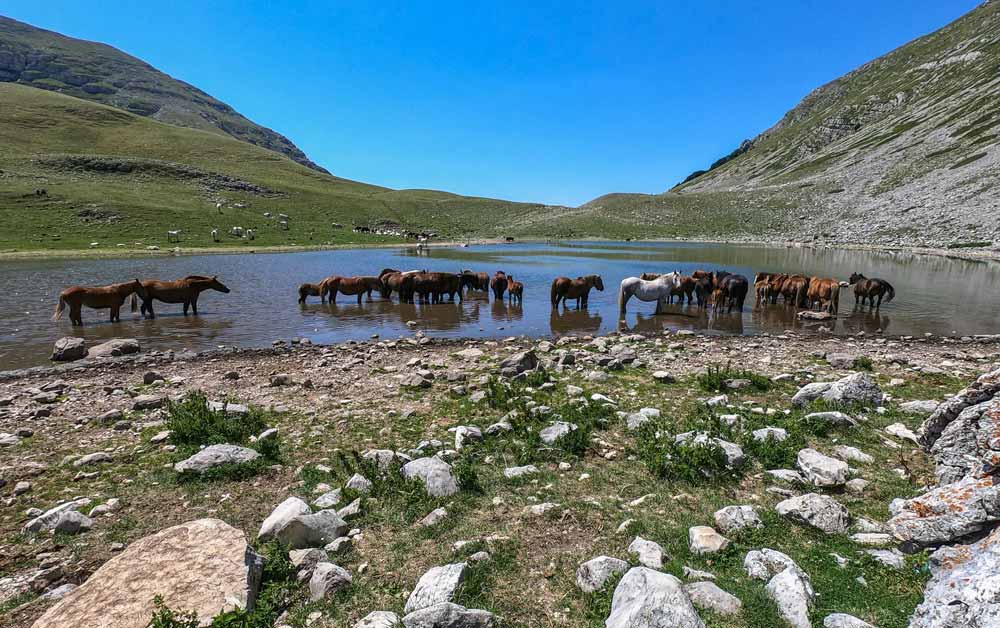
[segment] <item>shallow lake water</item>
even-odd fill
[[[317,343],[407,336],[418,330],[433,336],[502,338],[513,335],[595,334],[620,329],[644,332],[685,329],[708,333],[747,334],[832,327],[835,333],[881,332],[891,335],[963,335],[1000,333],[1000,264],[903,253],[694,243],[571,242],[554,244],[532,243],[445,248],[418,251],[415,247],[371,248],[276,254],[244,254],[96,260],[54,259],[0,262],[0,371],[47,363],[54,340],[66,335],[83,336],[91,344],[113,337],[137,337],[146,349],[202,350],[223,346],[265,346],[278,339],[308,338]],[[842,290],[838,320],[820,323],[797,321],[793,309],[779,304],[755,309],[751,294],[742,313],[714,316],[694,306],[669,306],[666,314],[654,315],[655,303],[629,302],[627,315],[619,321],[616,292],[621,279],[647,272],[726,269],[753,278],[755,271],[792,272],[846,279],[855,271],[892,282],[897,297],[878,311],[855,307],[851,289]],[[371,275],[386,267],[457,272],[464,268],[492,273],[501,269],[525,283],[524,305],[513,305],[478,292],[468,293],[463,302],[423,305],[401,304],[379,298],[358,305],[355,297],[339,296],[337,305],[321,305],[315,297],[305,307],[297,304],[297,286],[304,282],[317,282],[327,275]],[[50,320],[60,291],[70,285],[102,285],[138,278],[172,279],[191,274],[217,275],[232,291],[228,294],[206,291],[199,300],[199,316],[183,316],[180,305],[156,304],[157,319],[149,321],[123,309],[121,323],[108,323],[106,310],[83,310],[83,328],[73,328],[66,317],[56,323]],[[602,275],[606,291],[591,293],[589,308],[579,311],[573,306],[552,310],[548,292],[554,276]]]

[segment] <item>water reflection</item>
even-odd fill
[[[559,308],[551,308],[549,322],[549,330],[552,335],[575,334],[596,334],[601,328],[603,320],[599,310]]]

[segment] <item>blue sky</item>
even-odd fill
[[[72,36],[109,43],[223,100],[254,121],[285,134],[317,162],[339,176],[397,188],[433,188],[474,195],[575,206],[612,191],[660,193],[773,124],[809,91],[904,43],[940,27],[977,6],[980,0],[805,0],[576,3],[510,0],[502,2],[278,2],[262,0],[141,3],[3,0],[0,14]]]

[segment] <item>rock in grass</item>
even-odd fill
[[[91,465],[109,462],[112,460],[111,455],[105,452],[95,452],[82,456],[73,462],[74,467],[90,466]]]
[[[353,625],[353,628],[398,628],[402,625],[399,616],[395,613],[388,611],[375,611],[370,613]]]
[[[156,409],[160,408],[165,404],[166,398],[162,395],[158,395],[150,394],[148,395],[139,395],[133,399],[133,410],[138,411]]]
[[[628,551],[638,555],[639,562],[643,565],[652,569],[661,569],[663,565],[663,561],[665,553],[662,547],[657,543],[637,536],[628,547]]]
[[[344,492],[339,488],[324,493],[312,502],[317,508],[324,509],[331,508],[338,505],[343,499],[342,493]]]
[[[292,519],[297,516],[310,514],[311,510],[307,503],[298,497],[289,497],[276,507],[263,522],[258,533],[258,538],[263,541],[266,541],[274,538],[277,531],[286,525]]]
[[[186,473],[201,474],[219,466],[242,464],[252,462],[259,458],[260,454],[255,450],[240,446],[224,444],[218,444],[206,447],[190,457],[175,464],[174,469],[179,473]]]
[[[855,447],[844,445],[840,445],[834,448],[834,453],[840,458],[844,460],[866,464],[870,464],[874,462],[874,458]]]
[[[827,534],[833,534],[846,532],[850,520],[850,516],[846,508],[834,499],[830,497],[813,493],[809,493],[779,502],[775,507],[776,511],[783,516],[798,522],[813,526]]]
[[[729,544],[729,540],[717,532],[713,528],[706,526],[693,526],[689,528],[689,548],[692,553],[698,555],[715,553],[723,550],[727,548]]]
[[[511,479],[533,475],[539,473],[538,468],[533,465],[525,465],[525,466],[505,468],[503,473],[506,478]]]
[[[995,485],[992,476],[981,479],[970,477],[931,490],[915,498],[903,501],[894,515],[886,524],[898,540],[921,546],[929,546],[952,542],[959,538],[984,529],[1000,520],[1000,484]]]
[[[628,571],[616,587],[612,600],[611,612],[606,621],[606,628],[705,628],[681,582],[674,576],[643,567],[635,567]]]
[[[445,602],[410,613],[403,617],[403,624],[405,628],[494,628],[497,624],[496,617],[488,611],[476,609],[470,609],[449,602]]]
[[[747,553],[744,560],[744,567],[749,577],[753,579],[766,581],[789,567],[797,567],[796,563],[787,555],[779,551],[767,548],[760,550],[753,550]]]
[[[713,612],[722,615],[734,615],[740,613],[742,609],[742,602],[738,598],[718,587],[715,583],[707,581],[700,581],[687,584],[682,586],[696,608]]]
[[[448,514],[447,509],[440,507],[431,511],[431,512],[418,522],[418,525],[424,527],[431,527],[438,524],[446,518]]]
[[[765,591],[778,607],[779,611],[788,624],[794,628],[813,628],[809,618],[809,612],[816,594],[807,575],[797,567],[788,567],[771,579],[765,587]]]
[[[823,628],[875,628],[873,625],[853,616],[842,613],[834,613],[824,618]]]
[[[834,383],[822,394],[822,398],[829,403],[850,405],[854,404],[875,406],[883,404],[884,396],[874,377],[870,374],[865,372],[858,372],[843,378]]]
[[[747,505],[736,505],[722,508],[714,513],[714,520],[718,528],[724,533],[728,534],[738,532],[745,529],[754,529],[763,527],[763,523],[753,506]]]
[[[98,569],[72,594],[59,601],[35,622],[35,627],[60,628],[103,626],[145,626],[154,611],[153,596],[160,595],[169,608],[194,612],[200,625],[207,626],[218,613],[254,604],[263,563],[249,547],[244,533],[217,519],[202,519],[174,526],[133,542],[123,551],[115,555]]]
[[[797,455],[797,465],[807,482],[817,487],[830,487],[841,486],[847,482],[849,467],[845,462],[825,455],[811,448],[807,448],[799,451]]]
[[[423,483],[428,494],[433,497],[446,497],[459,492],[459,485],[450,465],[437,457],[423,457],[407,463],[401,468],[401,475],[406,479],[417,479]]]
[[[294,516],[274,531],[275,539],[293,549],[316,547],[322,547],[347,533],[349,526],[335,510],[322,510],[312,514],[302,514]]]
[[[309,583],[310,595],[310,601],[315,602],[323,599],[349,586],[352,581],[352,576],[347,570],[335,564],[327,562],[320,562],[315,566]]]
[[[578,425],[568,422],[557,421],[551,423],[545,428],[540,431],[539,435],[543,443],[550,445],[554,444],[560,439],[572,432],[578,429]]]
[[[463,562],[431,568],[422,576],[408,598],[404,608],[405,613],[410,613],[442,603],[450,602],[465,576],[467,564]]]
[[[592,593],[603,588],[605,584],[613,575],[626,572],[629,567],[628,563],[619,559],[607,556],[599,556],[581,564],[576,573],[576,583],[579,588],[586,593]]]
[[[87,356],[88,352],[84,339],[75,337],[63,337],[55,342],[51,358],[54,361],[73,361],[81,359]]]
[[[78,524],[82,524],[81,520],[73,516],[69,516],[65,523],[60,523],[67,517],[67,513],[77,511],[78,508],[87,503],[87,500],[75,500],[58,505],[28,521],[23,528],[23,532],[31,534],[46,531],[54,530],[61,525],[62,529],[72,528],[74,524],[74,520]]]
[[[373,487],[372,482],[360,474],[355,473],[346,483],[344,487],[363,493],[367,493],[371,491]]]
[[[820,412],[815,412],[807,414],[802,418],[807,421],[820,422],[836,426],[849,427],[857,425],[857,421],[849,415],[839,411],[824,411]]]
[[[915,401],[904,402],[899,405],[899,409],[903,412],[909,414],[924,415],[928,416],[934,413],[941,404],[937,401],[933,400],[913,400]]]
[[[842,369],[848,369],[852,368],[857,357],[856,355],[848,353],[830,353],[826,355],[826,359],[829,365],[835,368]]]

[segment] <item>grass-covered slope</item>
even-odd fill
[[[111,46],[69,37],[8,18],[0,16],[0,81],[10,81],[67,94],[120,108],[142,116],[148,116],[163,122],[224,134],[278,152],[314,169],[322,170],[287,138],[244,117],[231,107],[193,86],[169,76],[146,63]]]
[[[166,230],[182,229],[182,247],[214,246],[209,233],[214,227],[227,232],[232,225],[258,229],[255,242],[223,237],[222,246],[315,245],[353,241],[368,242],[378,239],[351,233],[352,225],[375,225],[389,220],[412,230],[430,229],[450,238],[471,234],[502,235],[508,222],[543,211],[544,206],[468,197],[428,190],[394,190],[347,180],[312,170],[274,152],[220,134],[165,124],[111,107],[60,94],[9,83],[0,83],[0,250],[79,249],[99,241],[99,248],[143,248],[152,244],[166,248]],[[277,213],[290,215],[290,230],[277,228]]]
[[[941,244],[996,239],[1000,200],[996,182],[1000,169],[1000,3],[990,2],[933,33],[909,43],[815,90],[771,128],[707,170],[662,195],[619,194],[602,197],[583,206],[591,211],[658,221],[673,218],[679,221],[678,234],[690,231],[728,235],[766,233],[836,238],[863,242],[875,239]]]

